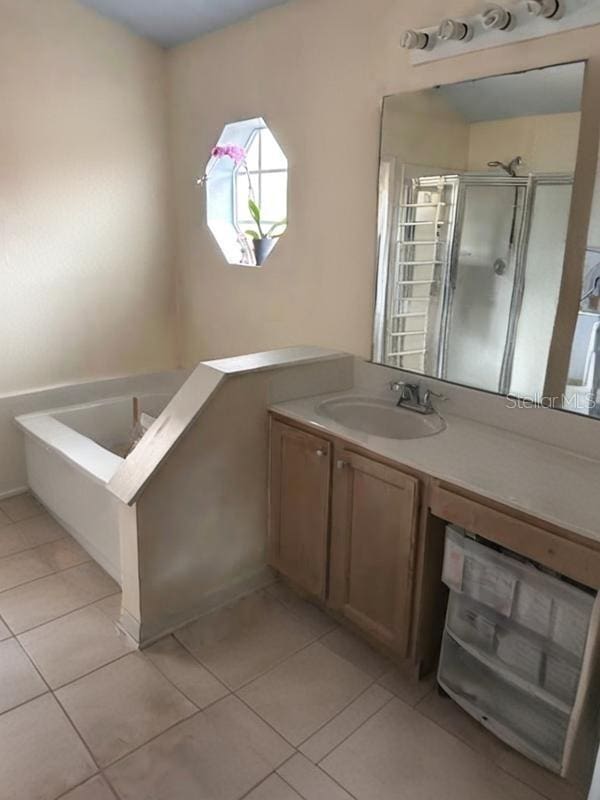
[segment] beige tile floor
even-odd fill
[[[280,584],[238,601],[191,624],[140,653],[115,624],[119,614],[119,588],[27,494],[0,503],[0,797],[4,800],[323,800],[577,800],[584,795],[502,745],[449,700],[439,696],[431,679],[416,685],[405,679],[386,659]]]

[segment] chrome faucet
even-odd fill
[[[401,381],[394,381],[390,383],[390,389],[394,392],[399,392],[400,396],[398,401],[397,406],[425,415],[436,413],[435,409],[432,402],[432,398],[435,397],[441,400],[446,399],[441,395],[427,388],[423,393],[421,398],[421,386],[417,383],[414,384]]]

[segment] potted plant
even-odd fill
[[[249,194],[248,206],[251,218],[256,224],[256,229],[247,230],[239,233],[238,240],[243,251],[250,259],[253,250],[256,265],[260,266],[264,263],[275,244],[276,240],[282,236],[288,221],[284,220],[273,224],[265,231],[262,225],[261,211],[255,199],[255,195],[246,161],[246,149],[238,145],[224,144],[212,148],[211,155],[214,160],[204,175],[196,182],[201,185],[205,184],[215,163],[221,158],[226,157],[230,159],[244,170],[248,180]],[[252,244],[252,248],[247,247],[248,239]],[[279,233],[275,232],[280,228],[284,228]]]
[[[257,229],[246,230],[245,233],[252,241],[256,263],[259,266],[263,264],[274,246],[276,240],[285,232],[275,233],[277,229],[286,225],[286,221],[275,223],[265,232],[261,224],[261,210],[251,197],[248,202],[249,211],[252,218],[256,224]]]

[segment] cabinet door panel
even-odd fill
[[[269,563],[304,590],[323,599],[326,591],[331,457],[329,443],[325,440],[273,420],[271,426],[270,501]]]
[[[355,623],[400,654],[406,655],[409,637],[414,551],[418,506],[418,481],[399,471],[345,450],[336,463],[332,541],[330,603]]]

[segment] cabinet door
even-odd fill
[[[328,544],[331,452],[330,442],[272,419],[271,425],[269,553],[269,563],[301,588],[313,595],[324,598],[326,589]]]
[[[368,633],[403,657],[408,653],[412,599],[413,564],[418,515],[418,480],[394,469],[348,451],[342,451],[336,458],[334,478],[329,604]]]

